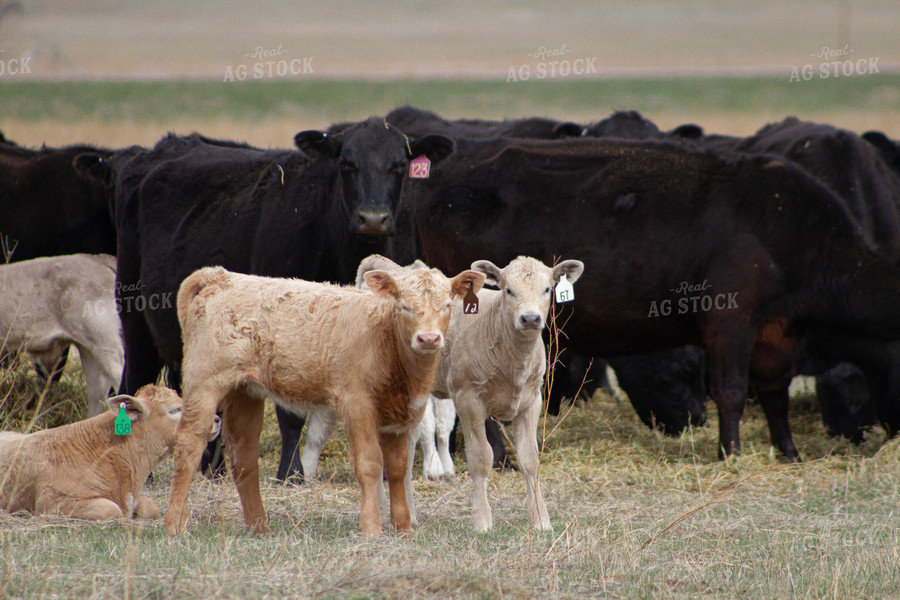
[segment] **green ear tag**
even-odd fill
[[[129,435],[131,432],[131,421],[126,413],[126,403],[120,403],[120,410],[115,420],[115,435]]]

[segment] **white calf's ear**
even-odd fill
[[[356,287],[362,289],[367,289],[364,287],[365,281],[364,277],[367,272],[375,270],[393,270],[397,271],[402,270],[402,267],[390,259],[378,254],[372,254],[363,259],[358,267],[356,281]]]
[[[566,260],[557,264],[553,269],[552,274],[552,278],[554,282],[558,282],[564,273],[569,284],[573,284],[579,279],[583,272],[584,268],[584,264],[578,260]]]
[[[365,282],[372,291],[378,294],[394,297],[398,297],[399,292],[397,284],[393,277],[388,272],[381,270],[373,270],[364,274]]]
[[[502,278],[502,270],[489,260],[481,260],[472,262],[471,269],[486,274],[485,284],[500,287],[500,282]]]

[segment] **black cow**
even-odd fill
[[[16,262],[40,257],[84,253],[116,254],[116,235],[107,200],[108,173],[104,163],[113,154],[110,150],[83,145],[35,150],[19,146],[0,135],[0,247],[0,262]],[[40,379],[59,380],[69,352],[67,347],[53,362],[55,366],[49,372],[41,365],[35,365]]]
[[[496,120],[466,119],[447,120],[430,111],[410,106],[404,106],[395,109],[388,113],[386,120],[410,135],[417,136],[432,134],[444,135],[453,138],[482,139],[500,137],[546,139],[558,139],[582,135],[584,126],[570,122],[563,122],[541,117],[535,117],[497,121]]]
[[[638,140],[673,139],[698,139],[702,137],[704,131],[699,126],[692,124],[684,124],[668,132],[663,132],[652,122],[645,118],[637,111],[616,111],[611,116],[585,128],[583,136]]]
[[[370,118],[334,136],[307,130],[294,137],[298,150],[262,150],[192,136],[185,138],[170,136],[159,142],[153,150],[136,155],[119,173],[116,195],[116,215],[119,233],[117,291],[125,337],[126,363],[121,392],[132,392],[145,383],[154,381],[162,365],[169,368],[171,385],[180,382],[181,336],[173,304],[174,296],[183,278],[201,266],[218,265],[240,273],[353,283],[360,260],[371,253],[387,253],[389,238],[394,229],[394,214],[410,158],[425,154],[435,165],[452,151],[452,141],[436,135],[413,140],[381,119]],[[296,415],[277,411],[284,442],[277,478],[303,477],[297,449],[303,418]]]
[[[841,200],[799,168],[773,158],[693,150],[680,145],[582,139],[549,142],[507,139],[487,141],[457,141],[457,152],[433,170],[431,178],[413,181],[404,190],[404,203],[414,214],[420,256],[428,263],[451,273],[481,257],[503,262],[525,253],[551,264],[555,256],[580,256],[586,265],[573,314],[566,327],[570,349],[586,355],[617,356],[692,344],[707,349],[711,395],[719,407],[721,452],[729,454],[740,449],[739,422],[751,381],[757,389],[781,389],[793,377],[795,360],[807,342],[841,339],[842,352],[860,360],[878,360],[866,352],[867,340],[900,339],[900,278],[896,269],[879,258],[862,242]],[[787,396],[760,394],[774,443],[790,459],[798,456],[787,421]],[[679,296],[682,281],[694,289],[707,281],[712,293]],[[668,299],[668,311],[658,309]]]
[[[107,200],[107,177],[102,163],[112,155],[112,151],[83,145],[35,150],[21,147],[5,140],[0,143],[0,224],[0,239],[3,251],[0,260],[15,262],[39,257],[83,253],[97,253],[116,254],[116,235]]]

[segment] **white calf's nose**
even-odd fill
[[[543,328],[543,320],[540,314],[532,311],[520,315],[517,322],[517,328],[524,330],[535,330]]]

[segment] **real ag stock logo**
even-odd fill
[[[852,60],[848,57],[854,52],[846,45],[842,48],[833,49],[827,46],[822,47],[819,51],[812,53],[811,56],[822,61],[816,65],[810,63],[800,67],[793,66],[789,82],[809,81],[815,78],[822,79],[863,75],[880,73],[878,66],[879,57],[871,57]]]
[[[593,74],[597,73],[596,65],[597,57],[581,58],[568,57],[573,51],[564,44],[557,48],[549,49],[543,45],[527,55],[540,62],[534,63],[534,69],[532,73],[532,64],[512,65],[509,68],[506,82],[526,81],[532,78],[537,79],[552,79]]]
[[[261,46],[256,47],[252,52],[244,55],[245,58],[257,60],[250,64],[227,65],[223,82],[243,81],[249,78],[254,79],[266,79],[313,74],[312,57],[293,58],[281,57],[288,53],[281,43],[277,48],[265,48]]]
[[[739,292],[711,293],[704,293],[713,288],[706,279],[702,283],[694,284],[683,281],[668,291],[678,297],[651,301],[647,318],[670,316],[674,314],[681,315],[714,311],[733,310],[739,308],[737,298]]]

